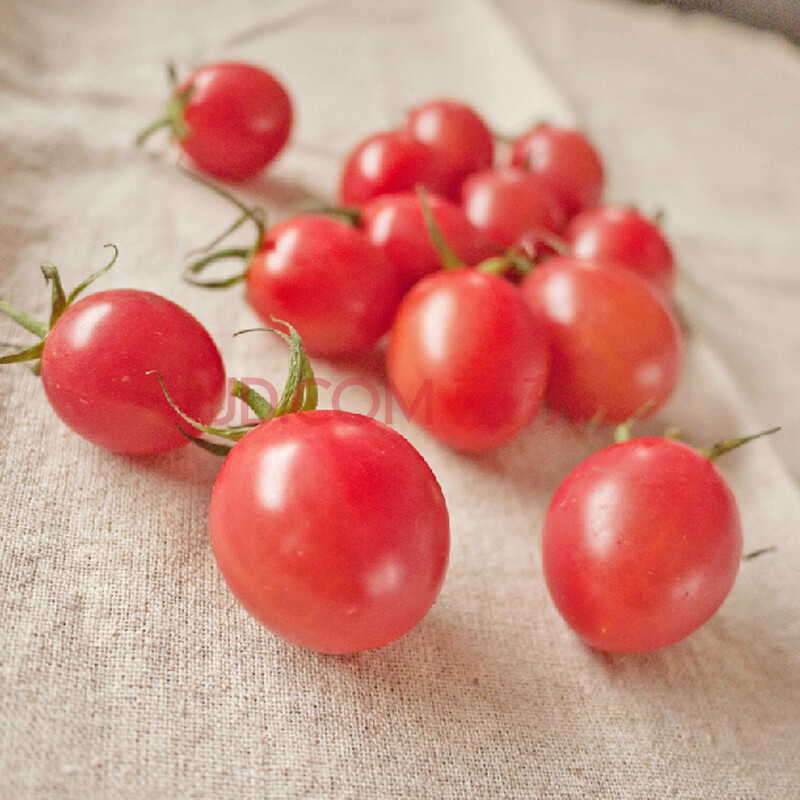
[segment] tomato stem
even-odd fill
[[[727,439],[707,447],[697,449],[701,454],[712,460],[751,441],[778,432],[781,428],[778,426],[746,437]]]
[[[416,191],[420,201],[426,228],[442,263],[443,269],[447,270],[462,269],[466,266],[452,249],[439,229],[435,221],[428,198],[428,194],[422,186],[418,185]]]
[[[150,124],[136,135],[135,140],[136,146],[142,146],[154,133],[163,128],[170,128],[172,139],[180,139],[185,137],[188,133],[184,116],[185,108],[195,89],[193,84],[189,85],[182,91],[178,91],[176,66],[170,62],[167,66],[167,75],[171,93],[164,114]]]

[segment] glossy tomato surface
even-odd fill
[[[389,328],[400,298],[394,270],[381,252],[358,230],[346,223],[326,216],[304,215],[286,220],[269,230],[262,247],[252,260],[246,275],[246,295],[249,303],[267,325],[272,325],[275,319],[288,322],[298,330],[309,354],[321,356],[347,356],[369,349]]]
[[[503,249],[511,248],[523,235],[542,230],[546,232],[560,234],[567,219],[563,207],[548,184],[535,174],[519,168],[504,167],[490,169],[471,175],[464,183],[462,190],[462,206],[468,219],[490,242]]]
[[[583,209],[595,206],[601,199],[604,183],[604,169],[598,152],[586,136],[578,130],[546,124],[536,126],[512,142],[511,165],[529,169],[547,181],[553,189],[564,206],[567,216],[571,217]]]
[[[437,169],[437,184],[430,189],[454,200],[459,200],[461,184],[469,174],[490,167],[494,158],[494,137],[486,122],[473,108],[464,103],[450,99],[438,99],[424,103],[410,110],[406,119],[406,129],[415,137],[430,146],[435,154]]]
[[[677,384],[682,357],[682,338],[676,321],[666,306],[641,279],[619,267],[568,257],[554,257],[547,260],[523,280],[520,290],[533,309],[546,319],[552,355],[548,402],[579,422],[595,421],[602,424],[622,423],[635,415],[653,413],[668,399]]]
[[[177,426],[188,426],[168,404],[156,375],[146,373],[154,370],[160,373],[174,401],[187,415],[205,424],[211,423],[222,405],[225,392],[225,376],[222,360],[213,340],[200,323],[183,308],[160,296],[139,290],[112,290],[89,295],[66,310],[47,335],[41,360],[41,375],[45,392],[55,412],[68,426],[93,443],[116,452],[131,454],[149,454],[169,450],[187,444]]]
[[[442,259],[434,244],[425,222],[420,198],[416,192],[383,195],[362,206],[361,215],[362,227],[368,239],[374,243],[394,266],[400,286],[404,292],[424,276],[442,268]],[[466,217],[460,207],[442,197],[427,195],[427,201],[437,228],[455,254],[465,265],[472,266],[489,256],[491,250],[485,240]]]
[[[429,189],[434,189],[435,153],[430,147],[403,130],[373,133],[357,145],[345,159],[340,179],[339,198],[342,204],[358,205],[384,194],[414,190],[417,184]]]
[[[656,436],[615,444],[592,455],[575,468],[557,489],[546,513],[543,532],[543,565],[547,586],[559,612],[574,631],[593,647],[616,652],[649,651],[678,642],[705,623],[718,609],[733,586],[741,558],[742,536],[736,502],[725,480],[709,459],[682,443]]]
[[[210,509],[210,533],[214,554],[222,574],[239,602],[268,629],[296,645],[327,653],[348,653],[380,647],[395,641],[417,624],[433,605],[444,580],[449,551],[449,517],[440,487],[424,459],[401,435],[374,419],[338,411],[315,411],[284,415],[261,425],[238,442],[225,460],[214,487]]]
[[[191,86],[191,92],[183,110],[183,122],[188,132],[179,139],[179,144],[201,171],[221,180],[239,181],[256,175],[283,150],[289,137],[293,120],[292,104],[286,89],[272,74],[254,65],[235,62],[221,62],[200,67],[186,79],[178,91],[183,92]]]
[[[501,278],[475,270],[437,272],[416,284],[402,302],[391,330],[387,359],[389,381],[404,413],[442,442],[458,450],[475,451],[488,450],[509,440],[531,422],[541,407],[547,380],[549,353],[545,324],[527,307],[517,288]]]
[[[631,208],[615,206],[605,206],[584,211],[571,220],[567,228],[565,237],[574,255],[583,258],[615,263],[639,275],[663,299],[670,301],[673,293],[675,278],[675,266],[671,246],[656,223]]]

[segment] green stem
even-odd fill
[[[47,326],[39,322],[20,310],[12,306],[4,300],[0,298],[0,312],[11,318],[25,329],[42,339],[47,335],[48,330]]]
[[[727,439],[704,448],[699,448],[699,452],[711,460],[714,460],[724,454],[756,439],[778,432],[781,428],[778,426],[746,437]]]
[[[416,190],[420,200],[423,215],[426,227],[436,250],[442,263],[443,268],[447,270],[462,269],[466,266],[452,249],[439,229],[435,221],[430,205],[427,193],[423,187],[418,185]]]

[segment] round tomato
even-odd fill
[[[550,187],[543,179],[532,173],[518,168],[505,167],[491,169],[476,173],[467,178],[462,188],[464,212],[472,224],[491,242],[500,248],[510,249],[523,235],[542,230],[551,233],[560,234],[566,219],[563,208]]]
[[[405,131],[401,130],[376,133],[369,136],[357,145],[345,159],[340,180],[339,199],[342,204],[359,205],[384,194],[414,190],[417,184],[430,189],[432,185],[432,177],[435,165],[435,154],[431,148]]]
[[[238,601],[262,624],[284,639],[308,649],[328,653],[348,653],[385,646],[399,638],[420,621],[434,603],[444,580],[449,550],[448,514],[441,490],[425,460],[401,435],[374,419],[338,411],[310,411],[275,418],[250,431],[229,453],[214,485],[209,516],[211,542],[219,568]]]
[[[298,330],[309,354],[329,357],[351,355],[371,347],[388,330],[401,296],[394,270],[377,247],[368,240],[361,231],[342,221],[319,215],[301,215],[280,223],[269,231],[260,249],[252,259],[245,276],[247,301],[269,326],[276,319],[288,322]]]
[[[524,279],[520,290],[532,308],[546,320],[552,356],[548,402],[579,422],[595,421],[604,424],[621,423],[636,415],[654,412],[669,398],[678,380],[682,353],[680,328],[669,310],[641,279],[620,267],[568,257],[553,257],[546,260]]]
[[[569,218],[583,209],[595,206],[601,198],[604,181],[604,170],[599,154],[586,136],[577,130],[546,124],[536,126],[512,142],[511,161],[512,166],[527,168],[547,181],[563,205]]]
[[[395,268],[400,288],[404,292],[420,279],[442,267],[442,256],[437,250],[427,228],[419,195],[414,192],[382,195],[364,205],[361,210],[361,225],[368,239],[380,249]],[[436,226],[455,255],[467,266],[476,265],[491,253],[486,242],[457,205],[437,195],[427,195],[426,199]]]
[[[388,377],[395,396],[415,422],[452,448],[467,451],[492,449],[510,439],[531,422],[541,406],[547,380],[549,351],[544,323],[530,311],[517,288],[501,277],[468,269],[436,272],[417,283],[402,301],[391,330],[387,357]]]
[[[617,264],[637,274],[663,299],[669,303],[672,297],[675,279],[675,267],[671,247],[656,223],[632,208],[607,206],[584,211],[572,219],[567,228],[565,236],[574,255],[579,257]]]
[[[682,443],[659,437],[648,437],[615,444],[592,455],[576,467],[557,489],[546,513],[542,538],[544,571],[547,587],[559,612],[574,631],[593,647],[615,652],[648,651],[678,642],[705,623],[718,609],[733,586],[741,557],[742,537],[737,506],[727,483],[709,459]]]
[[[284,86],[270,73],[254,65],[236,62],[222,62],[205,65],[197,69],[176,89],[165,116],[139,135],[139,143],[158,127],[170,127],[175,138],[200,171],[219,179],[239,181],[255,176],[278,155],[288,140],[293,120],[291,100]]]
[[[469,174],[490,167],[494,157],[494,137],[488,125],[476,111],[466,104],[452,100],[440,99],[424,103],[410,110],[406,119],[406,128],[412,135],[432,148],[435,154],[437,179],[435,185],[430,185],[431,190],[457,201],[460,196],[461,184]]]
[[[81,299],[64,312],[46,336],[41,356],[41,379],[52,409],[68,426],[93,443],[116,452],[131,454],[150,454],[168,450],[187,444],[177,427],[187,425],[168,404],[154,370],[160,374],[175,403],[190,417],[208,425],[221,407],[225,392],[225,374],[221,357],[210,335],[192,315],[171,301],[150,292],[125,289],[99,292]]]

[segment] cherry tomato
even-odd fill
[[[415,137],[430,146],[435,153],[438,170],[437,184],[430,189],[454,200],[459,200],[461,184],[468,175],[491,166],[494,156],[494,137],[487,124],[474,109],[463,103],[452,100],[440,99],[424,103],[410,110],[406,119],[406,129]]]
[[[543,179],[528,171],[510,167],[491,169],[476,173],[467,178],[462,187],[463,207],[467,218],[489,241],[503,249],[511,248],[524,234],[541,230],[557,234],[561,232],[566,219],[563,208],[550,187]]]
[[[435,164],[435,154],[431,148],[404,130],[375,133],[358,144],[345,159],[340,181],[339,198],[342,204],[358,205],[384,194],[413,190],[417,184],[429,189],[436,188],[433,179]]]
[[[472,269],[436,272],[414,285],[401,304],[391,330],[387,358],[389,382],[399,401],[417,424],[451,447],[466,451],[480,451],[498,446],[514,436],[532,421],[541,406],[547,380],[549,354],[544,323],[529,310],[516,287],[499,277]]]
[[[613,652],[648,651],[675,643],[699,628],[715,613],[733,586],[741,556],[742,536],[735,500],[726,482],[709,459],[680,442],[658,437],[648,437],[615,444],[596,453],[577,466],[558,488],[545,515],[543,535],[543,567],[548,588],[560,614],[577,634],[594,647]]]
[[[672,297],[675,278],[675,267],[671,247],[656,223],[648,219],[632,208],[608,206],[585,210],[570,221],[566,232],[566,238],[577,257],[615,263],[634,272],[644,279],[661,298],[669,301]]]
[[[586,136],[577,130],[546,124],[536,126],[512,142],[511,161],[512,166],[528,168],[548,182],[563,205],[569,218],[585,208],[593,207],[600,201],[604,182],[604,170],[599,154]]]
[[[186,424],[170,406],[153,371],[160,373],[176,404],[191,417],[205,424],[211,423],[222,404],[225,392],[225,375],[221,357],[210,335],[194,317],[171,301],[150,292],[123,289],[100,292],[85,297],[66,310],[46,336],[41,358],[41,378],[52,409],[68,426],[93,443],[116,452],[131,454],[150,454],[169,450],[187,444],[177,427]]]
[[[222,180],[241,181],[257,174],[278,155],[288,140],[293,120],[291,100],[284,86],[270,73],[254,65],[235,62],[222,62],[203,66],[196,70],[177,88],[167,116],[160,124],[171,126],[180,146],[189,156],[200,171]],[[149,134],[150,128],[139,139]]]
[[[302,647],[327,653],[349,653],[384,646],[398,639],[421,620],[435,601],[444,580],[449,550],[448,514],[441,490],[425,460],[401,435],[374,419],[338,411],[311,411],[279,416],[248,433],[227,456],[214,486],[209,515],[211,543],[219,567],[233,593],[246,610],[275,634]]]
[[[361,224],[367,238],[378,246],[395,268],[403,293],[421,278],[442,268],[442,261],[427,229],[419,196],[414,192],[382,195],[364,205],[361,210]],[[488,245],[456,204],[435,195],[427,195],[427,201],[437,227],[456,256],[467,266],[474,266],[490,254]]]
[[[520,290],[533,309],[546,318],[552,355],[548,402],[581,423],[592,420],[606,424],[620,423],[637,414],[652,413],[668,399],[677,383],[682,353],[681,335],[677,323],[667,308],[638,277],[616,266],[567,257],[552,257],[525,278]]]
[[[262,246],[251,261],[246,274],[246,293],[248,302],[269,326],[275,318],[288,322],[298,330],[310,355],[331,356],[351,355],[371,347],[389,328],[400,298],[393,268],[378,249],[361,232],[345,222],[319,215],[303,215],[283,221],[269,231]]]

